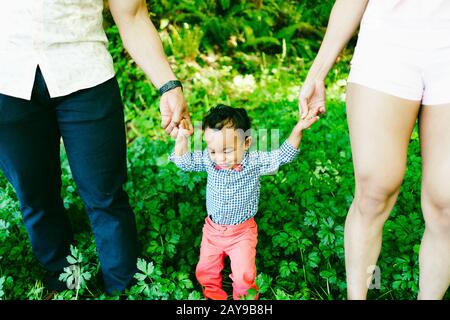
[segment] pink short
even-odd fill
[[[365,19],[361,25],[356,48],[351,64],[351,70],[349,75],[348,82],[352,82],[402,98],[410,100],[419,101],[424,105],[450,104],[450,21],[445,20],[435,21],[411,21],[407,22],[389,21],[383,21],[375,19]]]
[[[224,257],[229,256],[231,264],[231,269],[232,273],[230,276],[233,282],[233,299],[237,300],[246,295],[249,288],[258,289],[255,283],[256,271],[256,264],[255,259],[256,255],[257,235],[257,225],[253,218],[237,225],[221,225],[214,223],[208,216],[203,227],[203,235],[200,250],[200,258],[196,268],[196,276],[200,284],[202,285],[205,298],[216,300],[227,300],[227,294],[222,288],[222,277],[221,273],[224,267]]]

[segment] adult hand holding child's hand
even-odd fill
[[[305,118],[301,117],[293,129],[291,133],[291,134],[287,140],[291,146],[292,146],[297,149],[299,147],[302,137],[303,130],[308,129],[316,122],[319,120],[318,112],[319,114],[320,110],[318,109],[311,109],[307,114]]]
[[[191,125],[187,125],[187,130],[192,127],[192,130],[189,135],[191,135],[193,131],[193,126],[189,123],[191,122],[187,104],[181,88],[176,88],[169,91],[162,95],[160,102],[160,110],[162,118],[161,121],[161,125],[165,132],[175,138],[178,136],[181,121],[186,121]]]
[[[191,122],[186,119],[182,119],[180,123],[178,133],[178,137],[181,136],[186,137],[186,138],[191,136],[193,133],[193,127]]]
[[[299,111],[302,119],[306,119],[307,116],[310,116],[310,113],[313,112],[317,115],[324,114],[326,110],[325,105],[326,98],[324,80],[318,80],[312,81],[307,79],[303,85],[300,92],[298,101]]]
[[[310,129],[311,126],[321,118],[317,114],[321,111],[318,109],[312,109],[314,110],[310,110],[305,118],[300,118],[295,128],[296,131],[300,132],[306,129]]]

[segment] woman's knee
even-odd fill
[[[426,227],[433,231],[445,233],[450,236],[450,194],[447,188],[444,189],[436,187],[427,187],[425,184],[422,189],[421,199],[422,205],[422,209],[424,216]]]
[[[397,198],[401,185],[401,181],[389,184],[379,180],[380,179],[374,179],[366,176],[357,180],[356,185],[355,200],[355,204],[360,215],[364,218],[370,220],[377,220],[381,218],[387,218]]]

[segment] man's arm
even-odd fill
[[[145,0],[109,0],[110,9],[114,20],[119,30],[124,46],[134,60],[143,70],[147,76],[158,89],[169,81],[177,79],[171,68],[166,56],[158,33],[150,19],[147,7]],[[160,106],[162,118],[161,126],[165,128],[167,133],[175,137],[177,136],[178,126],[182,119],[190,120],[187,105],[181,89],[179,87],[166,92],[161,98]]]

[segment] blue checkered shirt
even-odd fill
[[[208,214],[215,223],[223,225],[234,225],[242,223],[252,217],[257,213],[260,193],[260,176],[275,173],[280,166],[293,161],[300,152],[286,141],[285,141],[279,149],[269,152],[256,151],[246,152],[242,163],[242,171],[237,171],[230,169],[224,169],[216,170],[216,164],[210,159],[208,150],[189,152],[181,156],[176,156],[173,152],[168,159],[173,162],[181,169],[185,171],[207,172],[206,206]]]

